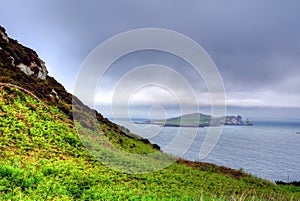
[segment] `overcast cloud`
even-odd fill
[[[224,82],[229,113],[239,111],[250,116],[270,116],[275,114],[284,117],[300,118],[300,30],[299,26],[300,12],[300,2],[296,0],[281,1],[277,0],[251,0],[239,1],[235,0],[221,1],[209,0],[205,1],[191,0],[184,1],[168,0],[92,0],[86,1],[62,0],[28,0],[24,1],[14,0],[1,0],[0,24],[6,28],[9,35],[24,44],[36,50],[46,63],[51,76],[53,76],[65,86],[68,91],[72,92],[80,66],[88,54],[97,46],[107,39],[122,32],[134,29],[152,27],[170,29],[186,35],[201,45],[209,54],[215,62]],[[131,55],[116,63],[114,68],[123,69],[109,72],[104,79],[102,89],[96,95],[98,104],[109,103],[109,95],[104,97],[103,94],[112,94],[113,84],[126,71],[137,65],[144,65],[150,63],[172,66],[186,78],[194,88],[199,99],[204,103],[208,100],[205,86],[199,77],[195,76],[193,71],[181,70],[189,66],[177,58],[161,53],[146,52]],[[136,100],[142,101],[141,96],[137,95]],[[169,79],[170,84],[177,81]],[[158,77],[163,75],[155,71]],[[253,113],[248,111],[252,108]],[[177,91],[181,90],[179,85]]]

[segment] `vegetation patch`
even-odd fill
[[[1,159],[0,168],[0,192],[1,200],[108,200],[209,200],[214,199],[227,200],[232,198],[250,200],[255,198],[269,201],[271,197],[283,200],[300,199],[300,188],[277,185],[270,182],[255,178],[242,172],[205,163],[196,163],[178,159],[177,162],[162,170],[146,174],[130,174],[117,172],[110,169],[94,158],[84,147],[73,124],[64,113],[54,106],[42,103],[23,91],[9,87],[0,87],[0,155]],[[128,152],[137,153],[150,153],[156,151],[151,144],[146,144],[138,139],[126,137],[115,132],[106,124],[100,124],[109,139],[117,146]]]

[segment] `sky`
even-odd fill
[[[226,98],[227,114],[240,114],[247,117],[256,119],[263,118],[285,118],[300,119],[300,30],[299,26],[300,12],[300,2],[296,0],[281,1],[277,0],[233,0],[221,1],[209,0],[205,1],[199,0],[150,0],[62,0],[28,0],[24,1],[12,0],[1,0],[0,24],[5,27],[9,36],[16,39],[21,43],[34,49],[45,62],[50,75],[54,77],[65,86],[69,92],[73,93],[78,74],[83,63],[92,50],[108,39],[120,33],[136,29],[149,28],[168,29],[185,35],[200,45],[208,54],[215,64],[223,81]],[[99,81],[95,95],[94,106],[107,117],[111,116],[111,104],[117,85],[127,73],[139,66],[154,64],[147,69],[158,69],[151,71],[134,71],[135,76],[129,77],[122,85],[122,89],[125,93],[136,86],[136,91],[131,94],[129,102],[120,95],[115,103],[115,107],[124,114],[129,113],[136,117],[142,117],[151,113],[158,116],[166,113],[170,116],[178,114],[178,97],[182,97],[182,104],[192,104],[191,99],[186,93],[186,86],[179,82],[178,74],[188,81],[196,97],[200,112],[207,112],[211,111],[209,91],[201,76],[196,75],[190,65],[177,56],[163,52],[148,50],[128,54],[116,61]],[[141,87],[140,83],[146,79],[152,79],[155,84],[166,79],[167,88],[160,85],[145,86]],[[159,65],[167,66],[173,69],[176,73]],[[129,106],[132,110],[124,109],[125,105]],[[195,112],[193,108],[189,112]]]

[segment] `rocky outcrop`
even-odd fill
[[[27,75],[32,75],[37,78],[44,80],[46,79],[47,75],[47,71],[43,61],[41,61],[42,66],[38,66],[35,62],[33,62],[28,66],[22,63],[21,63],[15,66],[18,68]]]
[[[5,28],[4,28],[0,26],[0,32],[1,40],[3,40],[7,43],[9,43],[9,39],[6,33],[6,32]]]
[[[14,68],[21,71],[27,75],[30,76],[40,79],[45,80],[47,77],[48,72],[47,71],[45,64],[32,49],[25,47],[21,45],[15,40],[11,39],[8,37],[4,28],[0,26],[0,52],[1,50],[0,61],[1,61],[0,66],[8,68]]]
[[[249,120],[243,121],[242,116],[238,115],[239,116],[226,116],[225,120],[224,125],[248,125],[250,126],[254,124],[250,121]]]

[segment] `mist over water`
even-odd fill
[[[261,178],[273,181],[300,181],[300,134],[296,134],[300,131],[300,122],[281,122],[259,121],[254,123],[254,126],[225,126],[219,141],[211,153],[202,161],[237,169],[241,168],[246,172]],[[194,128],[181,128],[169,127],[159,128],[159,126],[150,126],[144,125],[144,133],[137,133],[141,136],[149,138],[151,142],[159,145],[163,151],[176,155],[178,151],[184,149],[180,143],[175,143],[175,146],[168,147],[177,134],[179,128],[185,135],[180,139],[192,140],[188,138],[195,135],[188,135],[194,131]],[[199,128],[191,146],[187,150],[182,157],[189,160],[196,161],[200,161],[198,158],[202,143],[207,133],[207,128]],[[117,122],[128,127],[133,133],[136,129],[135,126],[142,126],[140,125],[129,126],[128,121]],[[151,132],[157,132],[155,136],[151,135]],[[161,130],[157,133],[160,128]]]

